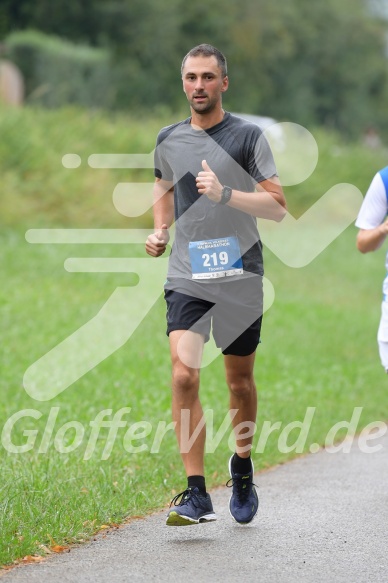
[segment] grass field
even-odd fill
[[[119,523],[127,516],[141,516],[164,505],[186,485],[170,421],[170,370],[167,339],[164,332],[164,304],[161,294],[129,341],[54,399],[45,402],[32,399],[23,388],[23,374],[32,363],[95,316],[117,287],[133,286],[133,276],[125,273],[68,273],[62,266],[67,257],[143,257],[142,248],[123,245],[30,245],[24,238],[26,229],[40,227],[126,228],[151,225],[147,216],[141,220],[126,219],[110,209],[112,189],[118,180],[128,179],[125,171],[62,170],[58,161],[63,154],[76,151],[83,158],[93,152],[151,151],[157,128],[170,120],[143,122],[95,115],[92,122],[84,112],[26,112],[1,117],[1,136],[13,140],[8,149],[2,140],[4,224],[1,235],[3,281],[0,291],[0,306],[2,319],[0,420],[2,429],[0,494],[0,565],[28,555],[45,554],[47,548],[85,540],[106,525]],[[375,337],[379,318],[380,288],[384,273],[384,251],[362,257],[355,249],[355,229],[351,226],[308,266],[301,269],[289,268],[267,250],[265,270],[275,289],[275,301],[265,317],[256,368],[260,404],[257,435],[265,423],[302,421],[308,407],[316,408],[303,451],[313,443],[324,444],[328,432],[337,422],[350,420],[355,407],[363,407],[357,431],[370,422],[388,419],[387,380],[379,364]],[[315,174],[306,184],[286,190],[290,209],[298,215],[335,182],[351,181],[364,191],[371,177],[384,162],[359,146],[342,145],[333,152],[336,136],[319,133],[321,157]],[[221,357],[202,370],[202,400],[204,408],[212,411],[215,433],[224,421],[228,402]],[[206,469],[210,487],[227,481],[230,426],[213,453],[207,454]],[[295,457],[296,451],[279,452],[279,430],[271,433],[262,451],[253,455],[258,470]],[[92,448],[93,421],[105,409],[108,421],[121,409],[124,426],[119,428],[115,439],[109,439],[109,427],[101,427]],[[15,448],[27,444],[28,452],[13,453],[7,435]],[[25,136],[25,154],[19,162],[23,139],[17,132]],[[137,179],[151,180],[145,170]],[[292,445],[297,433],[291,433],[287,444]],[[90,337],[90,352],[98,340]]]

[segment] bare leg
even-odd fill
[[[247,356],[241,356],[225,355],[224,360],[226,374],[226,378],[229,389],[230,397],[230,410],[237,410],[237,413],[231,421],[236,432],[237,426],[241,423],[247,423],[252,424],[256,423],[257,407],[257,393],[253,373],[255,358],[255,352]],[[239,438],[237,429],[236,440],[236,451],[239,456],[244,458],[249,457],[253,439],[253,435],[243,438]],[[249,428],[241,430],[242,434],[249,433]]]
[[[199,397],[199,387],[200,365],[202,356],[204,340],[202,335],[188,331],[180,330],[170,332],[169,338],[172,363],[172,417],[176,424],[175,430],[177,437],[181,455],[187,476],[196,475],[204,476],[204,454],[206,434],[205,424],[199,430],[203,416],[203,412]],[[196,431],[198,434],[191,445],[188,441]]]

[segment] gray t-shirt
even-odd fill
[[[158,135],[154,159],[155,177],[174,182],[175,237],[169,262],[168,278],[192,278],[192,268],[189,255],[189,243],[195,241],[213,240],[228,237],[238,237],[243,265],[244,274],[232,278],[263,274],[262,246],[258,232],[256,217],[228,206],[211,201],[207,196],[199,194],[195,179],[202,169],[202,159],[206,161],[221,183],[234,189],[246,192],[255,192],[255,184],[276,175],[276,169],[271,150],[259,127],[225,111],[224,119],[218,124],[207,130],[195,130],[191,125],[190,118],[162,129]]]

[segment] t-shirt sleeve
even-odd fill
[[[387,199],[383,180],[378,172],[374,177],[366,194],[357,218],[355,225],[361,229],[372,229],[377,227],[384,221],[387,214]]]
[[[255,183],[261,182],[277,175],[276,167],[271,149],[267,140],[260,128],[256,127],[253,131],[250,139],[247,144],[246,152],[247,168],[250,175],[253,179]]]
[[[173,179],[173,172],[170,166],[167,161],[166,157],[166,153],[167,145],[165,141],[166,136],[164,130],[161,130],[158,135],[156,145],[154,152],[154,174],[156,178],[172,181]]]

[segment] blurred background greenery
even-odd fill
[[[288,120],[305,125],[322,125],[339,130],[349,136],[358,136],[374,125],[387,139],[388,123],[384,108],[388,98],[387,19],[387,0],[328,0],[321,2],[306,0],[243,0],[218,0],[189,3],[179,0],[117,0],[110,2],[102,0],[56,0],[54,9],[51,0],[2,0],[0,4],[0,38],[3,56],[17,64],[25,78],[27,103],[55,107],[70,104],[130,111],[164,106],[171,110],[181,109],[183,100],[179,71],[182,58],[191,47],[202,42],[211,42],[227,55],[232,82],[228,94],[228,108],[232,111],[244,111]]]

